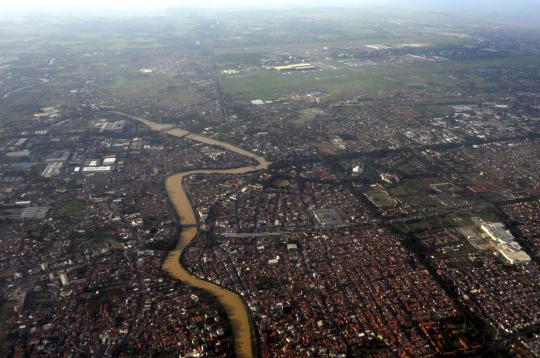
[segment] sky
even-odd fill
[[[11,9],[34,9],[53,8],[57,9],[68,8],[79,8],[97,10],[106,10],[110,9],[119,10],[135,10],[162,9],[174,6],[192,6],[225,7],[233,5],[236,6],[247,6],[259,1],[237,0],[139,0],[17,0],[1,6]],[[268,3],[279,5],[286,5],[292,1],[273,0]],[[293,0],[293,2],[301,3],[306,1]]]
[[[233,9],[238,7],[253,8],[261,7],[266,8],[278,8],[283,7],[288,8],[296,6],[338,6],[343,5],[360,7],[367,6],[403,8],[411,10],[437,11],[453,13],[461,16],[478,17],[484,19],[505,20],[509,22],[529,24],[540,24],[540,0],[6,0],[0,0],[0,11],[13,12],[33,10],[74,10],[78,9],[89,10],[109,10],[134,11],[162,10],[167,8],[180,6],[199,7],[207,7]]]
[[[538,0],[280,0],[154,0],[16,0],[0,5],[2,9],[55,8],[72,8],[76,7],[88,9],[120,9],[124,10],[151,9],[161,9],[178,5],[218,7],[234,7],[238,6],[259,7],[275,7],[297,5],[317,6],[322,5],[374,5],[400,5],[404,7],[418,7],[447,9],[466,8],[479,8],[483,7],[491,9],[496,8],[514,9],[525,8],[539,2]]]

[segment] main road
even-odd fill
[[[182,266],[181,258],[185,250],[196,236],[198,232],[198,221],[183,182],[185,178],[195,174],[243,174],[267,169],[270,163],[263,157],[234,145],[211,138],[195,134],[171,125],[156,122],[140,117],[120,112],[114,112],[145,124],[155,131],[159,131],[176,137],[189,139],[225,149],[254,160],[258,164],[250,166],[227,169],[203,169],[180,172],[167,178],[166,183],[166,189],[169,197],[180,219],[182,230],[176,248],[168,253],[162,268],[169,273],[172,277],[192,286],[205,290],[215,296],[223,306],[230,321],[234,335],[235,351],[237,356],[243,358],[251,358],[255,356],[254,338],[252,334],[250,318],[247,306],[239,295],[222,287],[192,275],[186,268]]]

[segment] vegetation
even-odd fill
[[[69,201],[68,201],[61,204],[56,208],[54,212],[54,216],[59,217],[66,217],[77,214],[81,212],[85,209],[86,205],[84,201],[77,199]]]
[[[259,62],[264,56],[260,53],[246,52],[239,53],[224,53],[216,55],[218,63],[225,64],[255,64]]]
[[[4,324],[11,316],[13,311],[14,305],[15,304],[11,301],[7,301],[3,300],[5,301],[0,301],[0,342],[1,344],[4,340],[6,336],[5,326]]]
[[[496,66],[510,63],[520,66],[540,63],[538,58],[527,56],[457,61],[428,62],[394,65],[381,65],[365,67],[358,69],[345,68],[341,66],[334,70],[311,71],[305,72],[281,73],[273,71],[258,71],[232,77],[221,77],[223,90],[237,100],[247,100],[259,98],[268,99],[278,98],[292,91],[298,91],[321,90],[334,97],[340,97],[354,95],[361,95],[381,97],[389,96],[400,91],[406,91],[411,89],[440,92],[455,88],[457,84],[455,80],[448,76],[454,72]]]

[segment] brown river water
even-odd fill
[[[229,319],[233,330],[236,356],[243,358],[250,358],[255,356],[254,338],[252,334],[250,318],[247,306],[241,297],[236,293],[192,275],[181,263],[181,257],[185,250],[196,236],[198,231],[198,223],[196,215],[183,183],[184,178],[196,174],[243,174],[267,169],[270,163],[263,157],[234,145],[211,138],[198,135],[171,125],[156,122],[146,119],[119,112],[115,113],[123,115],[147,125],[152,129],[174,136],[200,142],[225,149],[255,160],[258,165],[227,169],[202,169],[177,173],[167,178],[166,183],[166,189],[169,197],[179,217],[183,229],[175,249],[169,252],[164,262],[163,267],[172,277],[192,286],[202,289],[215,296],[224,308]]]

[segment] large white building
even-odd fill
[[[88,167],[83,167],[82,171],[85,173],[107,172],[111,171],[111,166],[86,166]]]
[[[509,244],[498,244],[497,249],[503,259],[509,263],[513,265],[520,264],[525,264],[531,261],[530,256],[522,250],[520,245],[516,242],[513,242]]]
[[[500,223],[486,223],[481,225],[481,229],[494,241],[498,243],[508,243],[514,241],[514,236],[505,228],[504,224]]]
[[[505,261],[512,265],[521,264],[525,264],[531,261],[530,256],[523,250],[518,242],[516,242],[514,237],[505,227],[503,223],[486,223],[481,225],[482,231],[492,240],[497,251]]]

